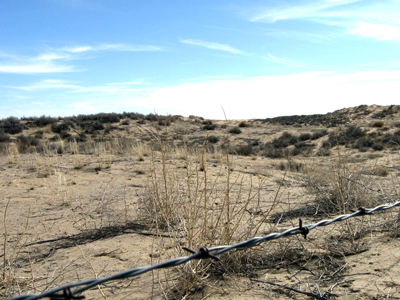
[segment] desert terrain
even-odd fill
[[[370,208],[399,201],[400,149],[400,106],[369,106],[363,105],[322,115],[294,116],[252,120],[207,120],[200,117],[143,115],[135,113],[83,115],[66,118],[47,117],[7,118],[0,121],[0,214],[1,218],[0,257],[0,298],[7,299],[21,295],[44,292],[69,283],[108,276],[133,268],[148,266],[179,257],[191,255],[184,247],[197,251],[201,248],[229,245],[299,226],[299,219],[306,225],[356,211],[361,207]],[[398,207],[382,212],[353,218],[311,230],[305,237],[300,234],[263,242],[251,248],[233,250],[218,256],[220,260],[210,259],[193,260],[179,266],[151,271],[131,278],[106,282],[81,293],[88,299],[400,299],[400,224]]]

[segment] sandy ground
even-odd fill
[[[150,154],[142,155],[136,150],[129,153],[114,153],[105,151],[101,154],[17,154],[0,156],[0,214],[2,222],[1,261],[7,265],[2,278],[13,277],[12,288],[7,288],[5,279],[0,290],[3,298],[19,294],[39,292],[72,282],[106,276],[132,268],[150,265],[188,253],[176,246],[176,241],[167,230],[156,230],[147,219],[144,207],[154,168],[162,165],[159,152],[152,161]],[[400,243],[397,232],[398,210],[394,209],[383,213],[358,218],[350,223],[342,222],[312,230],[305,239],[299,235],[284,238],[257,246],[254,253],[263,261],[246,274],[237,273],[211,274],[202,284],[201,289],[195,289],[186,297],[196,299],[309,299],[301,291],[323,296],[327,299],[396,299],[400,297]],[[283,171],[280,166],[288,161],[284,159],[274,159],[258,156],[231,156],[231,169],[232,195],[247,192],[250,186],[259,184],[259,197],[253,199],[246,215],[257,217],[256,208],[265,212],[271,208],[278,190],[277,202],[262,226],[259,236],[297,226],[299,216],[306,225],[327,218],[327,214],[308,214],[306,208],[314,203],[317,197],[315,191],[310,188],[310,179],[323,186],[326,173],[338,160],[337,153],[327,157],[295,157],[295,161],[307,169]],[[377,198],[375,204],[398,201],[396,192],[400,167],[399,151],[387,150],[376,153],[345,149],[350,170],[362,170],[368,184],[363,190],[371,189],[370,195]],[[112,282],[84,293],[87,299],[153,299],[172,298],[169,289],[180,275],[177,270],[151,272],[129,279]],[[239,145],[242,139],[260,139],[264,142],[280,135],[283,130],[308,131],[318,128],[286,128],[282,125],[266,126],[254,123],[253,127],[244,128],[241,137],[233,137],[233,144]],[[227,180],[220,174],[225,174],[227,166],[222,156],[209,154],[206,158],[207,175],[210,183],[218,182],[212,187],[216,197],[222,197]],[[175,150],[167,159],[168,172],[182,176],[187,171],[182,154]],[[188,125],[173,124],[173,131],[188,134],[190,140],[205,138],[207,134]],[[139,133],[154,130],[150,127],[135,128],[133,124],[127,131],[141,140]],[[386,177],[371,175],[377,166],[388,168],[389,173]],[[185,247],[185,236],[178,242]],[[219,244],[206,244],[210,248]],[[291,291],[285,287],[297,289]]]

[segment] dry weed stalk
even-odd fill
[[[182,256],[181,244],[191,249],[197,249],[204,246],[224,245],[239,241],[255,235],[260,231],[266,219],[279,199],[279,189],[275,195],[270,209],[256,217],[249,212],[249,207],[255,203],[260,208],[260,192],[265,179],[257,176],[258,184],[254,184],[251,174],[247,183],[247,175],[232,172],[231,159],[228,146],[225,155],[225,163],[219,166],[217,174],[214,179],[209,178],[207,143],[203,143],[201,149],[194,151],[184,145],[178,156],[173,155],[171,146],[168,139],[168,132],[167,127],[163,134],[159,134],[157,148],[160,152],[152,151],[152,173],[147,189],[141,200],[148,219],[158,228],[169,232],[177,253]],[[191,291],[196,286],[203,284],[215,265],[216,270],[224,269],[223,274],[231,270],[240,270],[243,262],[248,261],[244,256],[250,256],[251,249],[234,255],[226,256],[218,266],[209,261],[191,262],[180,268],[181,273],[179,282],[175,284],[175,292],[182,297]],[[182,164],[183,159],[183,167],[176,168],[172,166]]]
[[[28,209],[28,213],[25,225],[23,231],[19,236],[12,247],[12,252],[11,256],[7,256],[7,244],[8,240],[7,223],[7,214],[9,206],[11,199],[9,198],[6,204],[3,217],[4,236],[3,245],[3,259],[2,282],[0,283],[1,289],[4,289],[4,296],[7,297],[13,296],[17,291],[18,287],[20,283],[16,274],[16,269],[15,262],[17,255],[17,251],[23,238],[27,232],[29,223],[30,215],[30,205]],[[33,276],[31,272],[32,278]]]

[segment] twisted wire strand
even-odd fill
[[[286,236],[301,234],[306,237],[309,231],[319,226],[326,226],[336,222],[343,221],[353,217],[359,216],[370,215],[376,212],[382,211],[400,206],[400,201],[393,204],[389,204],[381,205],[371,209],[362,208],[350,214],[341,215],[332,219],[323,220],[313,224],[302,226],[302,220],[299,221],[299,227],[291,228],[279,233],[272,233],[268,235],[260,237],[256,237],[238,243],[233,245],[212,247],[208,249],[204,247],[197,252],[184,247],[184,249],[194,254],[178,258],[150,266],[131,269],[106,277],[71,283],[42,293],[22,295],[7,299],[9,300],[34,300],[48,297],[53,300],[66,299],[83,299],[85,296],[75,296],[95,286],[109,281],[128,278],[156,269],[167,268],[180,265],[192,260],[203,259],[220,259],[216,256],[235,249],[254,247],[263,242],[280,238]],[[71,288],[82,286],[82,287],[72,292]]]

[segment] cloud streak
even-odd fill
[[[393,41],[395,40],[400,41],[400,26],[385,25],[381,24],[377,24],[362,22],[357,22],[356,28],[349,31],[349,33],[359,35],[365,37],[374,38],[383,41]]]
[[[149,83],[145,83],[141,80],[131,82],[111,83],[103,85],[97,86],[92,86],[74,85],[64,81],[60,80],[47,79],[32,84],[28,86],[5,86],[6,88],[15,89],[28,92],[38,92],[46,90],[61,90],[68,91],[71,93],[93,93],[91,94],[100,93],[113,93],[117,96],[118,93],[139,92],[148,90],[148,88],[144,89],[136,86],[145,85],[149,85]],[[136,88],[132,88],[133,85]]]
[[[29,91],[34,91],[52,89],[75,89],[79,88],[79,87],[75,85],[71,85],[67,84],[60,80],[43,80],[41,81],[33,84],[29,86],[7,86],[5,87],[31,92]]]
[[[183,40],[180,40],[181,43],[189,45],[198,46],[214,50],[222,51],[237,54],[244,54],[246,53],[242,51],[225,44],[223,44],[212,42],[199,40],[193,39],[187,39]]]
[[[0,64],[0,73],[24,74],[51,73],[73,72],[77,70],[72,66],[68,66],[52,64],[36,64],[28,63],[26,64]]]
[[[299,19],[309,19],[322,17],[326,17],[332,15],[330,9],[335,8],[356,2],[359,0],[339,0],[337,1],[314,1],[314,3],[304,5],[288,6],[276,8],[261,8],[249,18],[249,21],[254,22],[274,23],[278,21],[286,20]]]
[[[100,51],[110,51],[133,52],[147,52],[162,51],[166,50],[162,47],[151,45],[139,45],[117,44],[101,44],[103,45],[95,46],[83,46],[67,47],[60,49],[62,51],[72,53],[97,52]]]
[[[281,58],[271,55],[273,54],[268,53],[268,56],[262,57],[267,60],[275,63],[284,65],[289,66],[296,67],[300,67],[303,65],[292,60],[288,58]]]
[[[267,23],[271,24],[284,21],[302,20],[332,26],[345,28],[347,34],[356,35],[368,38],[373,38],[382,41],[400,41],[400,20],[397,12],[393,8],[394,5],[398,5],[396,2],[390,1],[365,2],[357,0],[320,0],[301,5],[294,5],[253,9],[252,12],[247,14],[248,21],[252,22]]]
[[[0,62],[0,73],[25,74],[59,73],[66,72],[72,72],[83,71],[70,64],[65,63],[67,62],[87,58],[87,54],[91,52],[107,51],[110,52],[152,52],[163,51],[165,50],[161,47],[150,45],[139,45],[117,44],[105,44],[98,46],[84,46],[66,47],[58,49],[50,49],[36,56],[30,57],[25,57],[1,53],[0,54],[0,58],[4,58]]]

